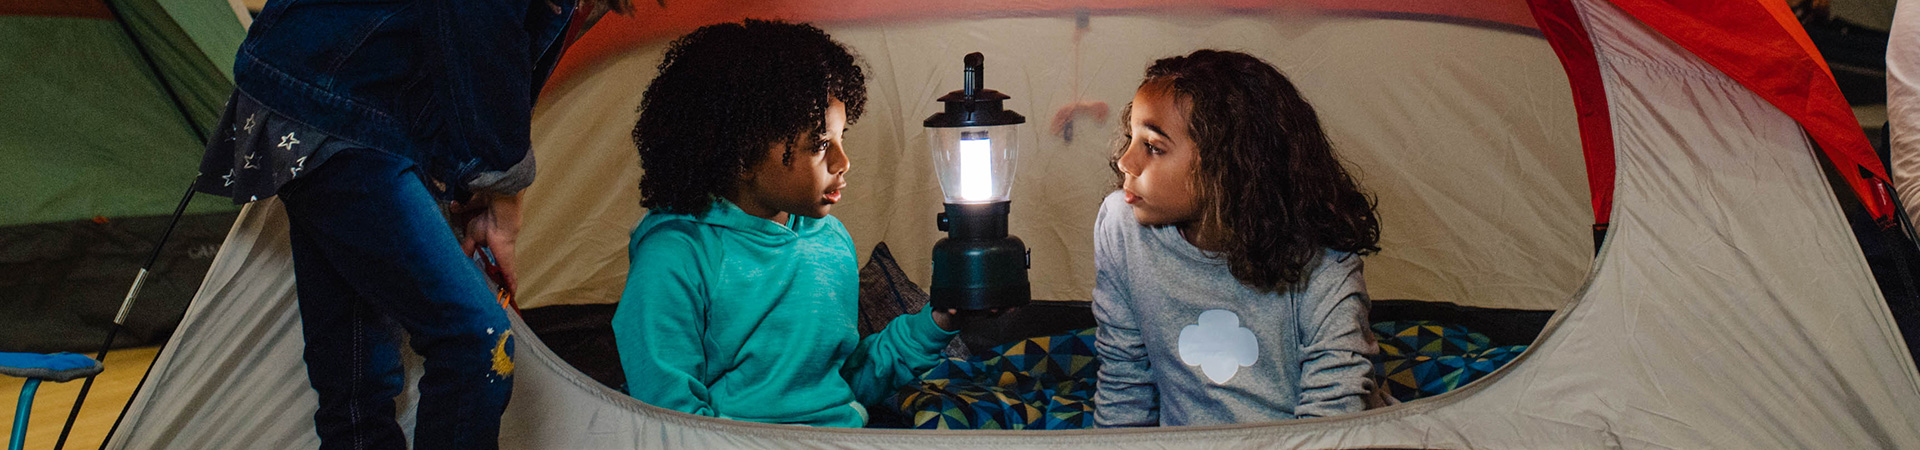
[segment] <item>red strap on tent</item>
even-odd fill
[[[1609,109],[1593,43],[1586,26],[1569,0],[1529,0],[1529,5],[1541,31],[1563,64],[1573,94],[1589,181],[1596,235],[1603,233],[1609,221],[1615,180],[1614,143]]]
[[[1893,229],[1900,226],[1900,216],[1897,212],[1896,205],[1891,194],[1893,189],[1887,181],[1875,178],[1869,181],[1871,199],[1862,203],[1867,203],[1869,209],[1878,208],[1889,213],[1874,218],[1877,226],[1883,229]],[[1862,176],[1872,178],[1867,173]]]
[[[1784,2],[1773,0],[1729,0],[1707,1],[1669,0],[1610,0],[1619,8],[1716,68],[1796,120],[1831,161],[1876,221],[1886,222],[1893,211],[1891,200],[1875,193],[1876,186],[1890,185],[1886,170],[1871,147],[1838,88],[1826,64]]]

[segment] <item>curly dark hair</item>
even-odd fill
[[[830,97],[844,103],[849,125],[861,117],[866,101],[865,76],[854,55],[844,46],[811,25],[749,19],[742,22],[706,25],[672,42],[658,68],[659,74],[646,89],[632,134],[644,171],[639,183],[643,207],[659,211],[703,215],[714,200],[730,193],[747,170],[766,159],[768,144],[787,141],[790,149],[825,132],[824,119]],[[781,164],[791,164],[792,150],[783,154]]]
[[[1168,82],[1176,98],[1188,102],[1189,131],[1196,143],[1199,158],[1191,178],[1202,207],[1198,225],[1203,247],[1219,249],[1233,276],[1245,285],[1263,291],[1278,291],[1301,281],[1325,248],[1364,255],[1378,251],[1379,226],[1371,196],[1364,194],[1336,156],[1314,109],[1280,71],[1254,56],[1232,51],[1200,50],[1184,56],[1159,59],[1146,70],[1144,83]]]

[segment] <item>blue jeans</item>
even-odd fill
[[[414,449],[497,449],[500,416],[510,396],[513,342],[505,314],[483,281],[483,276],[464,254],[411,160],[377,150],[347,149],[278,191],[287,209],[310,383],[320,397],[315,422],[322,449],[406,449],[405,439],[394,418],[394,397],[402,392],[404,380],[394,322],[411,336],[411,348],[425,359],[414,439]]]

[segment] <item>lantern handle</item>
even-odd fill
[[[978,52],[968,53],[964,58],[963,92],[969,104],[969,110],[971,110],[971,103],[984,85],[984,55]]]
[[[963,59],[963,82],[962,89],[952,91],[936,99],[944,105],[943,110],[934,114],[923,121],[923,125],[932,128],[956,128],[1024,124],[1025,118],[1017,113],[1003,108],[1003,101],[1011,98],[1006,94],[984,87],[984,57],[982,53],[974,52],[965,55]]]

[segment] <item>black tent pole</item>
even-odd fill
[[[114,319],[113,323],[102,346],[93,358],[104,363],[107,354],[118,332],[123,328],[127,318],[152,268],[195,193],[194,189],[190,186],[182,198],[163,233],[136,276]],[[59,450],[64,447],[82,406],[96,377],[87,377],[80,390],[56,444],[54,449]],[[102,444],[112,435],[111,429]],[[116,418],[115,429],[120,422]],[[146,381],[143,375],[141,385]],[[135,395],[140,390],[136,386]],[[122,418],[126,414],[123,407]]]
[[[148,275],[195,193],[194,186],[190,185],[177,206],[166,228],[138,273],[118,312],[102,346],[95,356],[96,360],[103,362],[117,334],[124,326],[127,317]],[[207,134],[188,112],[179,94],[167,80],[166,75],[159,67],[153,57],[141,43],[139,37],[129,25],[116,0],[99,0],[112,13],[114,20],[154,77],[188,127],[203,145],[207,140]],[[97,375],[87,377],[77,397],[53,450],[62,450],[68,438],[84,402]],[[111,428],[107,436],[102,439],[101,449],[105,448],[113,432]],[[124,405],[119,417],[124,419],[127,409]],[[113,428],[117,428],[120,421],[118,417]],[[144,386],[145,378],[144,374],[140,383]],[[134,395],[138,394],[140,387],[136,387]]]

